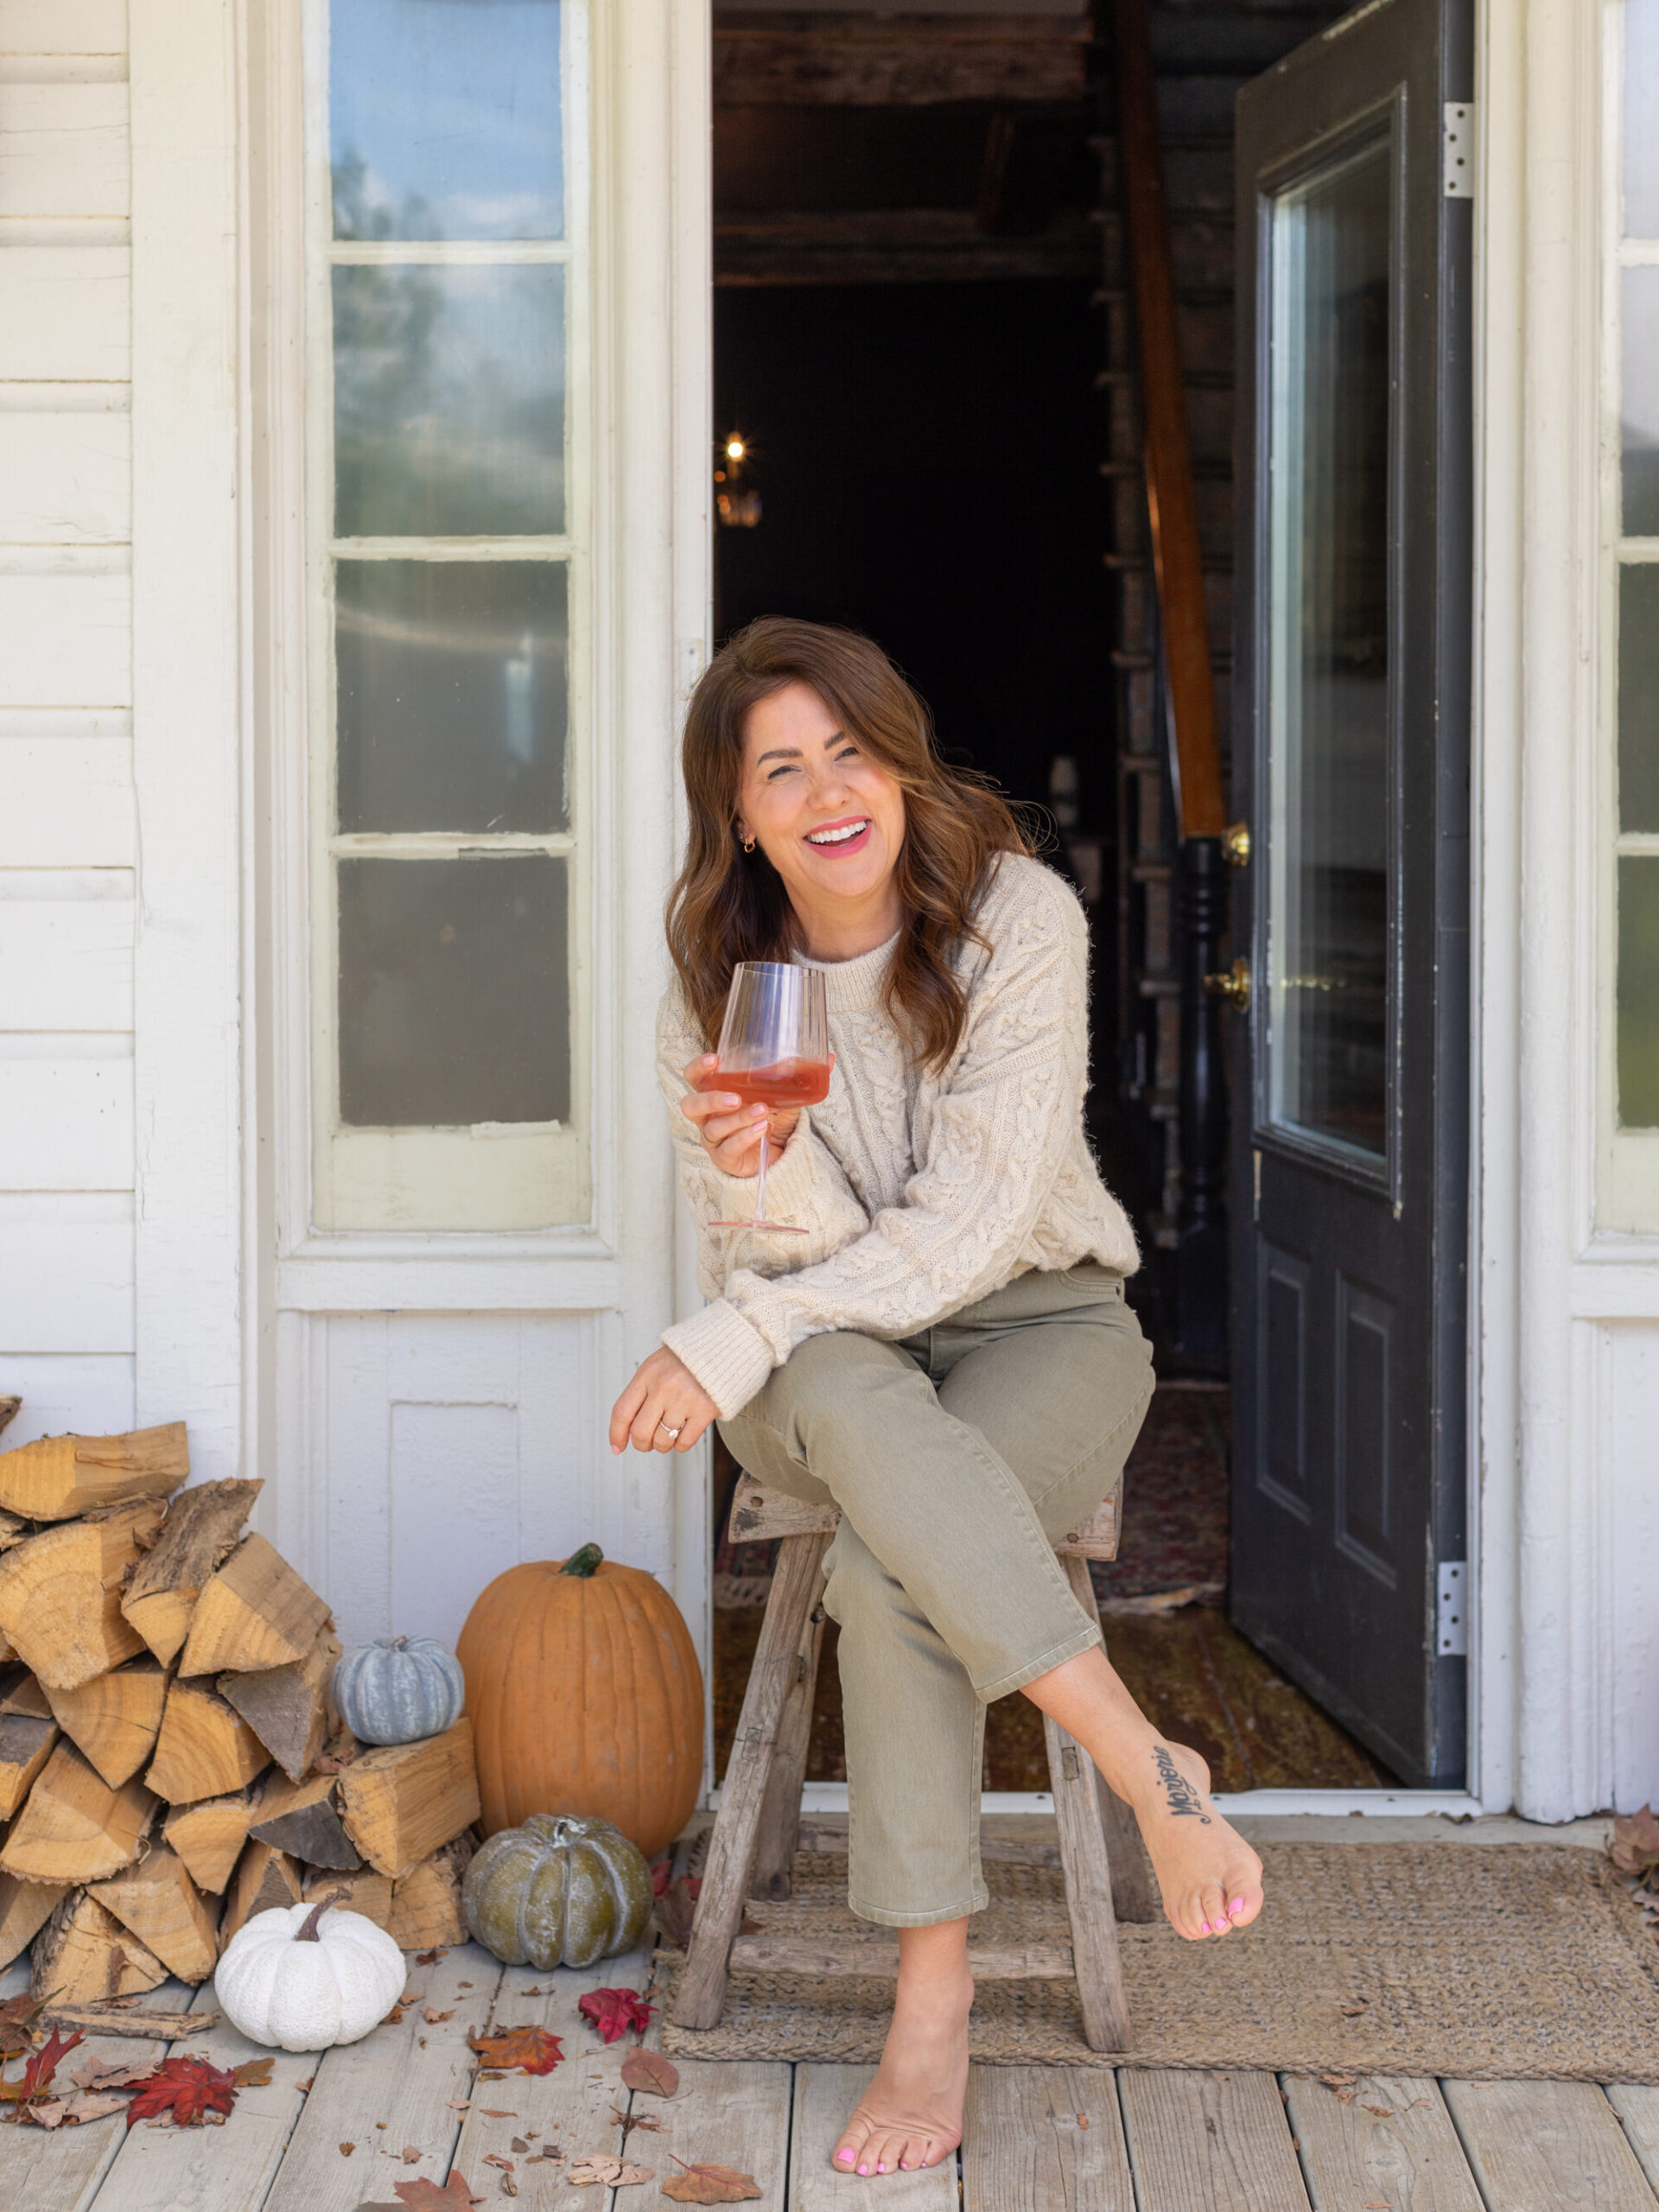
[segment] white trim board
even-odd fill
[[[1462,1792],[1365,1790],[1258,1789],[1217,1796],[1214,1802],[1229,1817],[1302,1815],[1440,1816],[1454,1821],[1483,1817],[1485,1812],[1479,1800]],[[1046,1815],[1054,1811],[1050,1792],[986,1791],[981,1793],[981,1814]],[[808,1783],[802,1789],[802,1812],[808,1815],[845,1814],[849,1810],[847,1783]],[[722,1791],[717,1785],[704,1799],[709,1808],[718,1810]]]

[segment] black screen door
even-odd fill
[[[1235,947],[1249,950],[1251,1004],[1234,1022],[1235,1389],[1232,1605],[1237,1624],[1410,1786],[1457,1787],[1465,1766],[1465,1332],[1469,1068],[1467,890],[1471,216],[1465,185],[1447,195],[1446,106],[1470,92],[1465,0],[1372,0],[1244,90],[1238,107],[1240,606],[1235,701],[1235,779],[1253,851],[1235,906]]]

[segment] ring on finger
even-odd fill
[[[677,1441],[685,1424],[683,1421],[677,1424],[671,1424],[664,1418],[659,1419],[658,1427],[670,1437],[671,1441]]]

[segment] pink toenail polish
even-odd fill
[[[1241,1911],[1243,1908],[1243,1899],[1233,1899],[1229,1908],[1230,1911],[1236,1913]]]
[[[861,2175],[868,2175],[869,2169],[865,2165],[860,2165],[858,2171]]]
[[[1207,1935],[1211,1932],[1211,1923],[1206,1920],[1201,1923],[1201,1932]]]

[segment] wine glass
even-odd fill
[[[737,964],[730,985],[715,1066],[697,1077],[697,1089],[734,1093],[747,1104],[765,1103],[768,1108],[815,1104],[827,1096],[832,1064],[829,1049],[824,979],[822,969],[785,963],[747,962]],[[715,1222],[712,1227],[758,1229],[788,1234],[805,1234],[801,1227],[767,1217],[765,1206],[768,1151],[767,1124],[762,1123],[754,1216],[752,1220]]]

